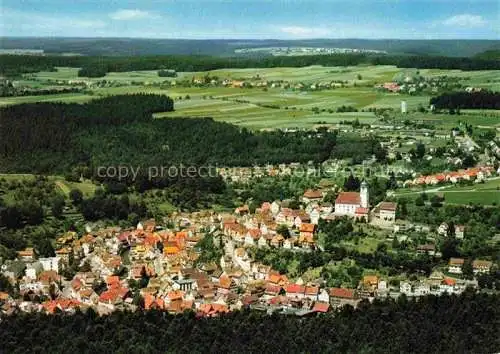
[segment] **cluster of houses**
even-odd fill
[[[70,231],[56,240],[56,249],[54,257],[39,257],[35,249],[29,248],[18,252],[17,260],[4,262],[1,267],[2,274],[9,279],[16,290],[15,299],[8,293],[0,292],[0,313],[8,314],[17,311],[53,313],[57,311],[69,312],[90,308],[102,315],[116,310],[157,309],[173,313],[193,310],[199,316],[215,316],[245,307],[271,312],[276,311],[301,315],[322,312],[347,304],[355,306],[363,299],[401,295],[416,296],[428,294],[458,293],[474,283],[435,274],[426,280],[388,285],[388,281],[374,274],[364,276],[357,288],[329,288],[321,278],[305,282],[300,278],[294,280],[253,259],[251,250],[260,247],[286,248],[299,252],[306,252],[317,247],[317,225],[321,219],[328,221],[338,217],[395,219],[396,203],[382,202],[370,211],[368,186],[363,182],[359,192],[340,192],[333,205],[322,200],[328,190],[306,190],[302,197],[302,209],[292,209],[278,201],[264,203],[252,213],[247,205],[236,208],[233,213],[222,214],[211,211],[188,213],[176,213],[170,217],[168,228],[161,227],[153,220],[142,221],[135,228],[123,229],[116,227],[101,228],[93,231],[89,228],[83,236]],[[201,242],[207,235],[211,235],[214,247],[220,250],[217,259],[204,260]],[[491,262],[477,260],[472,263],[474,274],[488,272],[492,266]],[[451,259],[450,266],[460,267],[460,260]],[[449,268],[449,273],[460,274],[456,268]],[[460,228],[454,232],[459,235]]]
[[[19,309],[26,311],[73,311],[78,307],[91,307],[101,314],[118,309],[133,309],[138,307],[137,294],[143,299],[145,309],[156,307],[174,313],[192,309],[203,315],[213,315],[229,311],[256,301],[269,300],[269,304],[289,304],[298,301],[307,308],[328,309],[329,301],[319,301],[328,297],[328,290],[320,291],[320,284],[290,283],[287,278],[264,265],[254,262],[249,255],[248,247],[281,247],[303,251],[316,248],[317,224],[321,218],[328,220],[339,216],[366,217],[368,212],[368,189],[365,183],[359,193],[341,191],[334,205],[322,202],[326,190],[306,190],[303,196],[304,209],[290,209],[277,202],[265,202],[252,215],[246,204],[227,215],[205,212],[175,215],[172,220],[175,226],[170,229],[159,228],[153,220],[139,223],[135,229],[125,230],[116,227],[90,231],[81,237],[70,231],[56,240],[57,249],[54,257],[38,257],[36,250],[31,247],[19,252],[17,259],[3,263],[1,271],[17,288],[19,299],[11,299],[3,294],[8,300],[3,303],[4,312]],[[212,234],[216,246],[224,250],[219,263],[215,262],[197,267],[197,260],[201,253],[197,245],[207,233]],[[77,271],[71,279],[67,279],[67,270],[76,266]]]
[[[292,163],[286,164],[273,165],[269,164],[265,166],[241,167],[223,167],[215,169],[218,175],[219,175],[227,181],[236,182],[245,182],[249,181],[253,178],[268,176],[276,177],[283,176],[290,176],[295,174],[299,171],[304,175],[313,175],[318,174],[318,170],[312,166],[305,166],[299,163]]]
[[[457,171],[445,172],[437,174],[425,176],[421,176],[416,178],[412,180],[406,180],[403,184],[405,187],[410,186],[433,185],[444,183],[457,183],[461,181],[478,181],[476,182],[484,181],[484,179],[491,176],[495,171],[492,166],[480,166],[478,167],[470,168]]]
[[[296,83],[282,80],[274,81],[258,79],[239,80],[231,79],[226,79],[220,80],[213,78],[207,81],[205,78],[193,77],[190,84],[197,86],[203,86],[208,84],[212,86],[216,86],[236,88],[270,88],[272,89],[277,88],[284,89],[307,90],[321,90],[339,88],[343,87],[349,83],[346,81],[337,81],[339,80],[317,82],[313,83],[306,83],[300,82]],[[176,84],[175,82],[171,82],[172,86]]]
[[[396,93],[415,94],[424,91],[432,93],[435,93],[443,89],[457,89],[462,87],[459,81],[459,78],[449,77],[429,77],[425,78],[421,76],[408,75],[393,81],[375,85],[374,87],[377,89],[389,92]]]
[[[493,264],[493,262],[484,260],[477,260],[477,259],[471,262],[472,270],[474,275],[481,274],[486,274],[490,272]],[[464,265],[466,260],[462,258],[450,258],[448,266],[448,272],[452,274],[462,274]]]
[[[304,249],[315,247],[315,233],[319,218],[331,215],[332,206],[321,206],[322,192],[307,190],[303,197],[312,208],[310,212],[282,207],[278,202],[264,203],[252,215],[246,206],[239,207],[231,214],[225,215],[207,211],[172,215],[170,228],[159,227],[153,219],[139,223],[136,228],[123,230],[117,227],[113,227],[90,231],[82,236],[70,231],[57,239],[57,250],[54,257],[38,257],[36,250],[31,247],[19,252],[17,259],[3,263],[0,271],[17,287],[18,297],[12,298],[8,293],[0,293],[0,312],[6,314],[17,311],[53,313],[57,311],[73,312],[77,309],[92,308],[101,315],[117,310],[157,309],[174,313],[192,310],[199,316],[215,316],[245,307],[271,312],[276,311],[301,315],[322,312],[347,304],[355,306],[363,299],[401,295],[418,296],[429,294],[458,293],[474,283],[434,274],[426,280],[388,285],[388,281],[376,275],[365,275],[357,288],[328,288],[321,279],[305,282],[300,278],[292,280],[268,266],[253,260],[249,251],[253,247],[284,247]],[[199,242],[208,234],[212,235],[215,247],[220,248],[222,256],[218,261],[197,263],[201,253]],[[342,205],[345,200],[361,205],[365,203],[362,191],[358,196],[338,194],[342,212],[352,215],[351,204]],[[492,262],[476,260],[472,265],[475,273],[489,272],[492,266]],[[278,225],[285,225],[291,233],[286,238],[278,232]],[[72,278],[67,278],[67,269],[73,267],[78,264]],[[451,259],[450,266],[460,267],[460,260]],[[450,268],[449,273],[460,274],[455,268]]]
[[[427,279],[414,281],[401,281],[399,284],[399,294],[403,294],[412,297],[417,297],[429,295],[458,294],[462,293],[468,287],[477,288],[477,281],[473,280],[470,281],[451,277],[447,277],[441,272],[435,270]]]
[[[215,316],[245,307],[272,312],[292,313],[299,316],[321,312],[346,305],[356,306],[364,299],[372,300],[377,297],[420,296],[431,294],[459,293],[476,283],[447,277],[435,272],[427,279],[413,282],[405,281],[391,285],[384,279],[376,275],[365,275],[357,288],[326,287],[321,279],[305,282],[300,278],[293,281],[268,266],[252,260],[246,248],[234,246],[231,235],[217,231],[221,228],[226,229],[228,221],[215,214],[209,212],[175,216],[175,225],[183,229],[176,231],[159,228],[154,221],[141,222],[135,229],[123,230],[116,228],[101,229],[79,237],[74,233],[68,233],[58,240],[59,248],[56,257],[39,258],[34,250],[30,248],[18,252],[18,260],[2,265],[2,273],[19,287],[19,298],[13,299],[6,293],[0,293],[0,311],[6,315],[16,311],[53,313],[59,311],[72,313],[78,309],[92,308],[101,315],[120,309],[136,310],[139,305],[145,309],[157,309],[176,314],[188,310],[196,311],[197,316]],[[195,266],[198,253],[195,247],[208,229],[224,244],[224,252],[218,265],[216,262]],[[80,266],[73,278],[67,281],[61,273],[69,265],[70,257],[74,257]],[[490,270],[492,262],[474,261],[474,271],[484,273]],[[450,266],[460,267],[460,260],[450,259]],[[142,300],[136,301],[137,293]],[[458,272],[450,268],[449,273]]]

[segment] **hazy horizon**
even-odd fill
[[[392,1],[362,0],[343,1],[333,0],[302,0],[280,1],[256,0],[235,0],[230,2],[221,0],[204,0],[200,1],[186,0],[125,1],[103,0],[76,1],[48,0],[41,2],[37,0],[3,0],[0,15],[0,37],[110,38],[159,39],[215,39],[252,40],[349,39],[389,39],[402,40],[457,39],[499,40],[499,1],[484,0],[474,1],[468,0],[450,1],[446,0]]]
[[[25,38],[30,39],[38,38],[43,39],[82,39],[86,40],[91,39],[108,39],[119,40],[123,39],[138,40],[168,40],[205,41],[279,41],[327,41],[329,40],[334,41],[339,40],[346,41],[350,40],[383,41],[490,41],[495,42],[500,40],[495,38],[435,38],[396,38],[377,38],[355,37],[348,37],[344,38],[336,37],[295,38],[213,38],[193,38],[173,37],[169,38],[139,37],[128,37],[124,36],[120,37],[106,36],[34,36],[23,35],[21,36],[9,35],[0,35],[0,38],[4,38],[21,39]]]

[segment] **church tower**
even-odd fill
[[[361,184],[360,189],[360,195],[361,207],[364,208],[368,208],[369,204],[369,195],[368,186],[366,182],[364,180]]]

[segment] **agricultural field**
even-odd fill
[[[60,68],[55,72],[42,72],[26,75],[14,84],[18,86],[37,88],[48,88],[69,81],[86,82],[90,85],[84,92],[34,96],[4,97],[0,99],[0,106],[32,102],[85,102],[97,96],[137,93],[167,94],[175,99],[175,112],[157,114],[155,118],[184,117],[209,117],[254,129],[295,128],[308,128],[322,124],[335,125],[343,121],[352,121],[357,119],[362,123],[373,123],[377,121],[376,115],[366,110],[374,108],[393,108],[397,113],[403,100],[407,102],[408,110],[413,112],[420,106],[427,106],[430,98],[427,94],[414,96],[381,92],[374,89],[374,85],[389,81],[402,75],[411,75],[416,73],[417,69],[400,69],[393,66],[376,66],[362,65],[346,67],[332,67],[312,66],[299,68],[225,69],[202,72],[180,72],[176,78],[159,77],[156,71],[135,71],[120,73],[108,73],[104,78],[78,78],[78,68]],[[344,82],[344,87],[319,91],[304,91],[280,88],[268,88],[194,87],[161,86],[162,82],[189,80],[196,78],[201,79],[207,75],[221,80],[225,79],[259,81],[271,81],[282,80],[292,84],[302,84],[307,85],[333,81]],[[460,121],[467,121],[473,125],[489,127],[500,125],[500,116],[490,112],[463,112],[462,116],[452,116],[412,113],[411,120],[432,122],[438,130],[448,130],[458,125]],[[457,70],[444,70],[424,69],[417,72],[424,77],[450,76],[463,78],[462,84],[483,87],[480,82],[493,90],[500,81],[500,73],[493,71],[464,72]],[[342,106],[352,106],[360,112],[338,113],[337,109]],[[97,85],[105,80],[106,84]]]
[[[463,84],[469,86],[479,87],[495,91],[500,91],[500,72],[497,70],[485,70],[479,71],[469,72],[458,70],[427,69],[420,70],[420,74],[424,76],[435,77],[439,76],[460,77]]]
[[[500,205],[500,178],[497,177],[489,180],[484,183],[463,186],[455,185],[450,185],[438,187],[428,187],[427,190],[423,188],[407,190],[396,193],[395,197],[404,197],[412,200],[416,199],[423,191],[429,196],[437,194],[443,195],[447,204],[470,204],[468,203],[483,205]]]

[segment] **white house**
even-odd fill
[[[276,201],[274,201],[271,205],[271,212],[273,215],[277,215],[279,212],[281,207],[279,203]]]
[[[423,282],[420,282],[420,283],[414,286],[413,291],[414,295],[417,296],[424,296],[430,294],[431,288],[430,290],[430,285]]]
[[[461,274],[464,263],[464,259],[462,258],[450,258],[448,268],[448,272],[454,274]]]
[[[29,264],[26,266],[25,273],[26,277],[30,279],[37,279],[38,274],[39,274],[44,270],[42,264],[39,262],[36,262]]]
[[[61,258],[56,256],[56,257],[39,258],[39,262],[42,264],[43,270],[48,271],[52,271],[59,272],[61,267]]]
[[[455,238],[459,239],[463,239],[465,234],[465,226],[463,225],[456,225],[455,228]]]
[[[304,293],[306,298],[308,298],[314,301],[317,301],[319,293],[319,287],[315,286],[307,286],[305,287],[305,291]]]
[[[318,301],[326,303],[329,303],[330,301],[330,297],[327,290],[325,289],[321,289],[319,294],[318,297]]]
[[[265,247],[269,246],[269,240],[263,235],[262,234],[258,241],[258,247]]]
[[[437,230],[437,233],[440,235],[446,235],[448,231],[448,224],[444,222],[442,223],[441,223]]]
[[[319,221],[320,217],[320,213],[317,208],[314,208],[309,214],[311,224],[317,225]]]
[[[382,202],[379,207],[379,218],[382,220],[394,222],[396,218],[396,216],[397,204],[392,202]]]
[[[408,296],[411,296],[412,294],[412,287],[410,283],[408,282],[401,282],[400,285],[400,293],[404,294]]]
[[[474,274],[485,273],[489,273],[492,266],[492,262],[490,261],[478,260],[474,260],[472,264]]]

